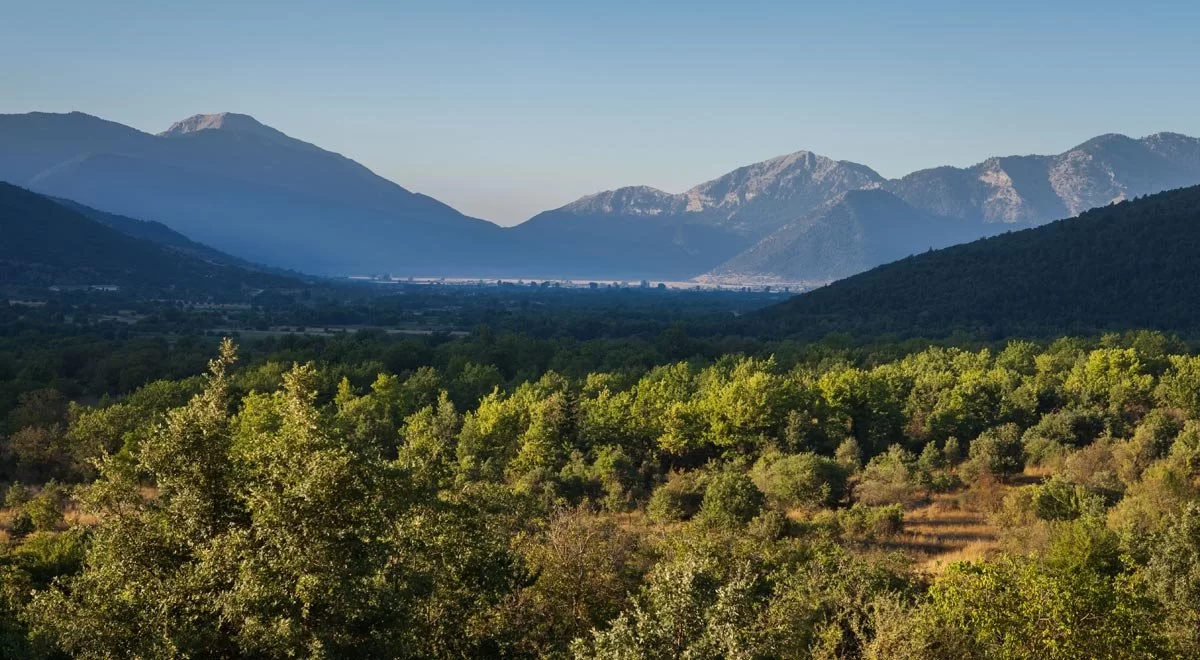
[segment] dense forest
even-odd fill
[[[1200,324],[1200,313],[1193,303],[1200,294],[1193,267],[1200,257],[1200,186],[1156,194],[1095,209],[1074,218],[910,257],[835,283],[796,298],[763,315],[781,331],[817,338],[829,332],[849,332],[865,336],[887,333],[937,336],[955,329],[997,337],[1034,334],[1044,336],[1146,328],[1192,334]]]
[[[595,284],[580,290],[533,281],[452,286],[395,281],[302,283],[198,254],[202,247],[137,240],[40,197],[24,200],[70,228],[87,221],[72,248],[87,252],[90,240],[121,246],[128,259],[90,265],[132,284],[114,292],[47,286],[70,273],[42,258],[50,278],[0,282],[0,658],[544,657],[551,658],[1183,658],[1200,656],[1200,356],[1186,303],[1188,230],[1198,193],[1192,189],[1115,206],[1071,221],[906,260],[781,304],[787,292],[691,291]],[[1137,238],[1103,270],[1059,278],[1056,268],[1110,253],[1122,236]],[[151,293],[135,284],[142,265],[167,276]],[[171,286],[174,275],[204,286]]]
[[[656,341],[631,338],[581,341],[478,332],[465,338],[303,337],[234,342],[201,337],[164,344],[159,363],[115,395],[87,401],[47,383],[21,389],[3,419],[4,541],[0,565],[0,653],[6,657],[139,657],[1012,658],[1195,657],[1200,651],[1200,358],[1177,339],[1151,332],[977,346],[748,343],[740,349],[668,330]]]

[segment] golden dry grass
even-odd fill
[[[989,492],[982,498],[968,490],[955,493],[936,494],[926,503],[905,511],[903,529],[901,533],[875,541],[867,551],[880,550],[902,553],[910,557],[917,568],[926,572],[937,573],[953,562],[981,559],[997,551],[999,547],[999,530],[990,522],[986,504],[995,496]]]
[[[938,496],[928,505],[906,513],[903,534],[898,540],[925,571],[936,572],[953,562],[980,559],[995,551],[998,546],[998,531],[991,523],[986,512],[963,502],[962,498],[952,495]]]
[[[1001,531],[993,521],[993,515],[1000,507],[1005,497],[1012,489],[1044,481],[1052,472],[1047,469],[1028,469],[1004,483],[993,479],[982,479],[970,488],[953,493],[933,495],[928,504],[905,511],[904,532],[879,544],[890,550],[898,550],[908,554],[919,568],[935,574],[954,562],[979,560],[995,554],[1001,550]]]

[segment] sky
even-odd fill
[[[193,113],[244,112],[286,133],[350,157],[407,188],[433,196],[470,215],[509,225],[594,192],[626,185],[649,185],[676,193],[742,165],[803,149],[865,164],[890,177],[937,165],[967,166],[993,155],[1060,152],[1096,135],[1114,131],[1136,136],[1167,130],[1200,136],[1200,2],[1023,0],[990,3],[934,0],[810,2],[648,1],[381,2],[105,0],[0,0],[0,113],[79,110],[154,133]]]

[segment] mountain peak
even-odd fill
[[[204,130],[220,130],[259,133],[269,132],[274,133],[279,133],[249,115],[234,113],[224,112],[213,114],[197,114],[175,123],[161,136],[176,136]]]
[[[160,137],[177,138],[207,131],[219,131],[227,133],[257,136],[276,143],[306,150],[322,151],[314,145],[291,137],[278,130],[266,125],[249,115],[229,112],[211,114],[197,114],[175,123],[166,131],[159,134]]]
[[[1097,136],[1078,145],[1069,151],[1086,151],[1096,148],[1110,148],[1116,146],[1125,146],[1136,142],[1137,141],[1126,135],[1118,133],[1108,133]]]
[[[649,186],[629,186],[585,196],[565,206],[561,210],[576,214],[620,214],[640,216],[656,216],[669,212],[677,203],[677,196]]]

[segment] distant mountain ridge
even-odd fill
[[[709,278],[714,279],[741,273],[760,277],[766,275],[788,282],[820,282],[837,280],[910,255],[975,239],[981,232],[978,225],[965,220],[941,216],[916,209],[880,187],[847,191],[816,209],[785,225],[715,269]]]
[[[463,214],[436,199],[407,190],[346,157],[292,137],[241,113],[194,114],[156,135],[84,114],[0,115],[0,180],[123,216],[154,220],[200,243],[257,263],[320,274],[380,273],[477,277],[672,279],[784,281],[818,285],[909,254],[1018,228],[1033,226],[1125,199],[1200,182],[1200,139],[1164,132],[1138,139],[1112,134],[1097,137],[1059,155],[993,157],[967,168],[939,167],[888,180],[867,166],[800,151],[745,166],[676,194],[637,185],[589,195],[508,229]]]
[[[666,279],[688,279],[738,255],[762,237],[797,217],[850,190],[879,186],[884,178],[867,167],[802,151],[743,167],[675,195],[645,186],[627,187],[588,196],[553,211],[543,212],[512,230],[527,245],[540,245],[540,253],[561,255],[557,271],[579,276],[659,277]],[[555,246],[575,246],[570,251],[556,250]],[[609,255],[608,261],[591,255],[600,253]]]
[[[0,115],[0,180],[125,216],[159,221],[193,239],[244,258],[281,267],[325,273],[379,271],[407,266],[419,270],[468,264],[489,253],[489,242],[501,233],[497,226],[462,214],[432,198],[409,191],[345,157],[289,137],[242,114],[200,115],[182,121],[156,136],[81,113],[60,114],[32,113],[24,115]],[[446,255],[460,255],[459,264],[446,264]]]
[[[993,157],[967,168],[941,167],[918,171],[898,179],[887,180],[866,166],[801,151],[747,166],[677,195],[644,187],[629,187],[588,196],[528,221],[543,230],[548,220],[568,224],[572,219],[587,218],[593,231],[608,218],[617,225],[634,217],[651,218],[659,224],[683,228],[700,224],[749,242],[745,248],[717,263],[718,254],[707,254],[703,280],[777,279],[781,281],[821,284],[909,254],[896,250],[937,248],[1015,228],[1033,226],[1134,197],[1200,183],[1200,139],[1173,133],[1158,133],[1138,140],[1115,134],[1100,136],[1058,155]],[[846,198],[846,193],[857,190],[879,190],[874,196]],[[837,222],[851,222],[853,226],[837,227]]]

